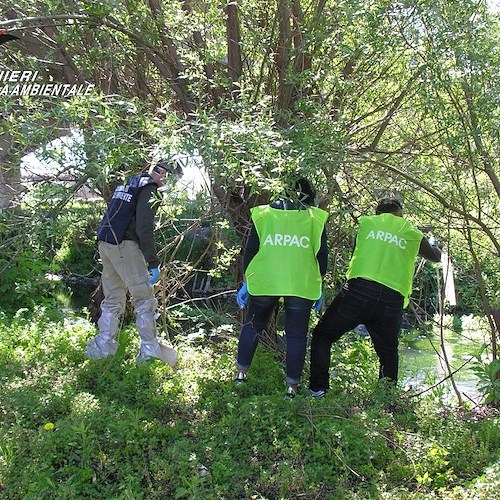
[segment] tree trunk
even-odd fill
[[[228,70],[228,74],[233,84],[232,91],[234,95],[240,93],[237,84],[242,72],[241,44],[239,23],[238,18],[238,9],[236,0],[232,0],[225,6],[225,11],[227,15],[226,21],[227,37]]]
[[[13,141],[12,137],[6,132],[0,135],[0,210],[9,208],[20,193],[21,185],[21,175],[19,165],[19,161],[14,159],[13,155],[11,153],[11,149]]]

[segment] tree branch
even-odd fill
[[[237,0],[230,0],[225,8],[226,16],[227,44],[228,66],[228,72],[233,84],[233,90],[236,90],[236,84],[240,78],[242,73],[241,41],[238,14]]]
[[[441,203],[441,205],[445,208],[469,221],[473,222],[485,232],[495,247],[496,251],[500,256],[500,244],[491,230],[479,219],[466,211],[456,207],[449,201],[435,190],[420,180],[385,162],[370,157],[358,151],[350,151],[351,153],[359,157],[361,161],[373,164],[390,171],[405,179],[419,187]]]
[[[382,123],[375,137],[372,142],[368,147],[368,150],[374,150],[377,146],[390,122],[392,118],[396,112],[399,108],[403,100],[408,94],[412,86],[422,73],[425,67],[423,66],[412,76],[404,87],[403,91],[396,97],[391,108],[388,112],[384,118]]]

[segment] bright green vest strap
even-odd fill
[[[302,210],[280,210],[266,205],[255,207],[251,210],[251,216],[259,237],[259,250],[249,264],[246,271],[246,277],[249,294],[257,296],[295,296],[312,300],[316,300],[320,297],[322,280],[316,256],[320,248],[323,229],[328,216],[327,212],[315,207]]]
[[[350,262],[347,274],[348,279],[362,277],[375,281],[401,293],[404,298],[404,307],[407,307],[412,290],[415,259],[418,253],[423,233],[414,227],[406,219],[390,214],[382,214],[374,216],[361,216],[354,254]]]

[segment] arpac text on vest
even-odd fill
[[[400,249],[406,249],[407,240],[403,238],[399,238],[391,233],[379,230],[375,232],[374,230],[370,230],[366,238],[367,239],[373,239],[383,241],[388,243],[397,245]]]
[[[277,234],[268,234],[264,241],[264,245],[277,246],[288,246],[290,247],[295,246],[299,248],[310,248],[310,238],[306,236],[302,236],[276,233]]]

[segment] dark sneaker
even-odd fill
[[[326,393],[326,390],[320,389],[316,391],[310,390],[310,392],[311,396],[315,398],[321,398],[325,397]]]
[[[247,374],[246,372],[238,371],[235,378],[235,382],[238,383],[242,383],[247,381]]]
[[[291,399],[295,397],[297,393],[297,391],[294,387],[290,386],[288,386],[285,396],[286,398]]]

